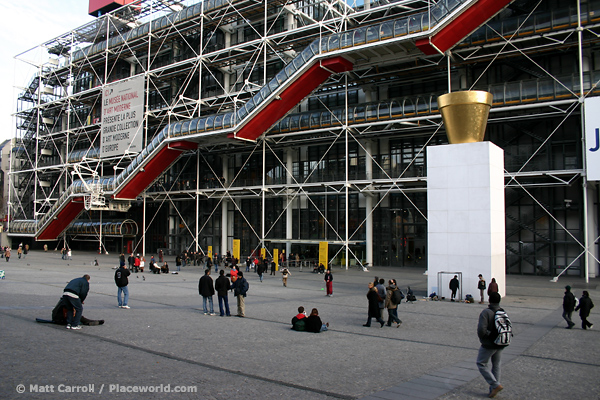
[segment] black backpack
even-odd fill
[[[405,296],[404,295],[400,289],[397,289],[392,291],[391,300],[391,302],[397,305],[401,303],[402,299],[404,299]]]

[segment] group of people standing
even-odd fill
[[[245,298],[249,289],[249,284],[245,278],[242,271],[238,271],[234,265],[230,274],[231,282],[225,274],[225,270],[221,269],[219,272],[219,276],[213,284],[210,268],[205,269],[204,274],[200,279],[198,288],[199,292],[203,299],[203,310],[205,315],[215,315],[213,303],[213,297],[216,291],[218,297],[220,316],[231,316],[228,299],[228,293],[231,289],[237,300],[237,317],[245,317]]]
[[[478,284],[478,288],[480,292],[480,297],[481,299],[479,303],[484,304],[485,303],[484,298],[484,292],[486,288],[486,282],[481,273],[478,276],[479,279]],[[488,297],[493,293],[499,293],[499,290],[498,285],[494,277],[491,281],[489,285],[488,287],[487,285],[487,291]]]
[[[64,260],[72,260],[72,251],[70,248],[64,247],[61,250],[61,258]]]
[[[387,308],[388,312],[388,317],[387,326],[390,327],[394,322],[398,328],[402,322],[399,318],[397,312],[397,308],[404,296],[400,290],[395,279],[389,279],[387,288],[385,285],[385,279],[381,278],[375,277],[373,282],[369,282],[367,295],[368,303],[368,317],[367,322],[362,326],[371,327],[371,320],[375,318],[382,328],[386,323],[383,319],[383,310]]]

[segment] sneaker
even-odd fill
[[[121,307],[125,309],[130,309],[130,307],[131,306],[125,305]]]
[[[363,324],[364,327],[370,327],[370,325],[368,324]]]
[[[71,325],[69,324],[67,324],[66,327],[66,329],[71,329]]]
[[[208,315],[208,313],[206,312],[202,313],[205,315]]]
[[[123,308],[123,306],[121,305],[119,305],[118,308]]]
[[[593,324],[592,323],[589,327],[589,329],[592,329],[593,328]]]
[[[82,329],[81,326],[77,325],[79,326],[71,326],[70,329],[73,330],[78,330]]]
[[[488,397],[491,398],[495,397],[502,389],[503,391],[503,387],[502,385],[498,385],[498,386],[492,389]]]
[[[213,316],[217,315],[215,314],[217,313],[212,312],[208,315]]]

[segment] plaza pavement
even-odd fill
[[[73,260],[63,262],[58,252],[35,251],[20,260],[14,255],[8,263],[0,259],[6,278],[0,282],[0,399],[314,399],[485,399],[488,387],[476,369],[475,360],[479,344],[476,334],[477,318],[484,305],[425,301],[426,279],[421,268],[373,268],[370,272],[334,268],[334,297],[325,297],[323,276],[292,268],[287,288],[282,286],[280,273],[275,278],[266,274],[263,284],[253,272],[246,274],[251,286],[246,301],[246,318],[203,316],[202,301],[197,289],[202,267],[185,267],[179,275],[133,273],[130,277],[130,310],[118,308],[113,277],[118,256],[74,252]],[[600,399],[600,292],[597,278],[587,284],[581,278],[561,277],[556,284],[543,277],[509,275],[502,305],[511,317],[515,334],[512,345],[503,353],[503,389],[497,399]],[[399,315],[403,322],[400,328],[363,327],[367,316],[366,284],[376,276],[397,279],[403,291],[410,284],[420,301],[400,304]],[[87,273],[92,277],[83,315],[92,319],[105,319],[106,324],[72,331],[56,325],[35,323],[35,317],[48,318],[68,281]],[[568,283],[578,298],[585,287],[597,305],[589,319],[597,324],[592,330],[581,330],[579,317],[575,315],[576,328],[567,331],[561,317],[562,294]],[[330,323],[330,331],[318,334],[290,331],[290,321],[300,304],[309,311],[316,306],[323,320]],[[194,386],[196,393],[166,393],[165,387]],[[145,386],[150,393],[120,393],[115,385],[130,390]],[[476,281],[462,291],[475,294]],[[235,315],[235,299],[229,295],[231,308]],[[24,385],[25,393],[16,393],[19,384]],[[93,385],[93,393],[81,391]],[[101,265],[91,265],[96,257]]]

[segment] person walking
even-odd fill
[[[576,324],[572,322],[571,317],[576,305],[576,301],[575,297],[571,291],[571,288],[568,284],[565,288],[565,293],[563,299],[563,312],[562,316],[568,324],[566,329],[571,329]]]
[[[199,293],[203,299],[203,307],[204,315],[216,315],[214,312],[213,300],[213,296],[215,291],[212,278],[210,276],[210,269],[206,269],[204,276],[201,277],[199,281]],[[210,313],[207,307],[207,300],[210,308]]]
[[[287,281],[289,276],[291,276],[291,274],[288,269],[287,267],[282,270],[282,278],[283,286],[286,287],[287,287]]]
[[[477,329],[477,333],[481,344],[476,363],[481,374],[489,385],[489,392],[488,397],[493,398],[500,391],[504,389],[500,382],[501,374],[501,354],[504,347],[496,344],[495,341],[497,335],[497,331],[495,327],[495,317],[496,313],[500,308],[501,297],[499,293],[495,292],[489,296],[489,306],[480,313]],[[490,359],[492,365],[489,367]]]
[[[130,272],[125,265],[124,260],[120,262],[123,264],[116,270],[114,278],[118,289],[117,298],[118,296],[118,307],[121,308],[129,309],[128,302],[129,295],[128,286],[128,277],[130,274]]]
[[[271,259],[270,266],[270,275],[276,276],[276,269],[277,265],[274,259]]]
[[[245,298],[249,289],[249,285],[246,279],[245,279],[242,271],[238,271],[238,276],[232,287],[234,290],[234,294],[237,299],[237,317],[245,317]]]
[[[377,291],[379,298],[380,317],[384,315],[383,314],[385,308],[386,290],[384,285],[386,281],[382,278],[380,279],[379,279],[378,283],[375,283],[375,287]]]
[[[6,262],[9,262],[10,257],[11,253],[11,251],[10,247],[6,247],[6,249],[4,255]]]
[[[326,273],[324,277],[324,280],[326,284],[326,295],[329,297],[333,296],[333,291],[332,287],[333,283],[333,278],[331,270],[331,268],[328,268]]]
[[[388,317],[387,326],[391,327],[393,321],[398,325],[395,327],[399,328],[402,322],[399,318],[397,312],[397,308],[399,304],[395,300],[396,296],[396,292],[400,290],[397,286],[396,282],[393,278],[389,280],[389,285],[387,288],[387,292],[385,302],[385,306],[388,311]]]
[[[262,262],[258,264],[256,268],[256,273],[258,274],[260,282],[264,282],[263,281],[264,265]]]
[[[371,326],[371,319],[374,318],[380,323],[380,327],[383,327],[385,323],[381,317],[379,305],[380,301],[380,297],[376,288],[375,287],[373,282],[369,282],[368,287],[367,300],[368,298],[368,318],[367,323],[362,326],[369,327]]]
[[[480,300],[479,304],[484,304],[484,291],[486,288],[486,283],[481,274],[479,274],[478,277],[479,279],[478,284],[478,288],[480,292],[480,296],[481,300]]]
[[[594,307],[594,305],[589,295],[588,291],[583,291],[582,297],[579,299],[579,303],[575,309],[575,311],[579,311],[579,313],[582,323],[582,329],[586,330],[588,328],[592,329],[593,324],[588,321],[587,318],[590,314],[590,310]]]
[[[19,245],[19,246],[17,250],[18,259],[21,259],[22,253],[22,245]]]
[[[451,302],[454,302],[456,297],[456,294],[458,290],[460,285],[459,284],[458,276],[456,275],[455,274],[453,278],[451,281],[450,280],[449,287],[451,291]]]
[[[62,297],[66,304],[67,312],[67,324],[66,329],[78,330],[81,329],[80,322],[83,309],[83,304],[89,291],[89,284],[90,276],[86,274],[82,277],[71,280],[64,289]]]
[[[227,317],[231,316],[228,301],[228,292],[231,288],[230,281],[225,275],[225,271],[221,270],[218,277],[215,282],[215,291],[217,292],[219,305],[220,315],[222,318],[225,314]],[[234,269],[232,269],[232,277],[233,273]]]

